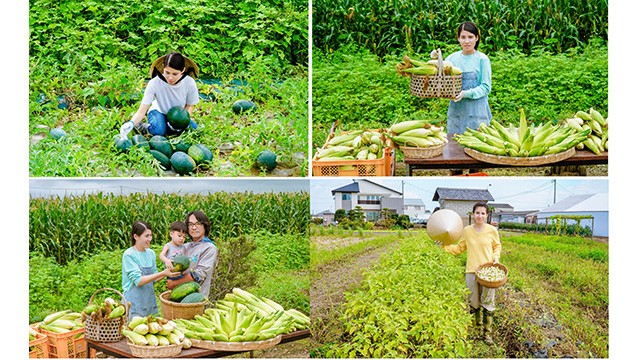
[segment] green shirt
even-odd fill
[[[464,98],[477,99],[487,96],[491,90],[491,66],[489,58],[484,54],[476,50],[472,55],[464,55],[461,50],[448,56],[446,59],[463,72],[475,72],[478,76],[478,80],[480,85],[472,89],[464,90]]]

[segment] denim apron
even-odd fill
[[[151,314],[157,314],[158,310],[157,305],[154,288],[154,281],[141,286],[134,286],[124,294],[126,301],[131,303],[129,314],[129,321],[134,315],[145,317]],[[141,267],[142,276],[150,275],[155,273],[156,269],[150,266],[148,267]]]
[[[478,129],[481,123],[489,124],[492,117],[488,102],[488,96],[477,99],[472,99],[464,98],[457,102],[450,101],[447,117],[447,134],[461,134],[465,132],[467,127],[473,129]],[[476,87],[480,85],[477,72],[462,72],[462,90],[468,90]]]

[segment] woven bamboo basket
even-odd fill
[[[212,350],[223,351],[244,351],[268,349],[273,347],[280,343],[283,336],[279,335],[274,338],[260,341],[242,342],[222,342],[192,339],[192,346],[194,347]]]
[[[575,155],[575,148],[572,148],[560,153],[548,155],[529,157],[515,157],[496,155],[484,153],[470,148],[465,148],[464,152],[471,157],[477,160],[489,163],[501,165],[522,166],[536,166],[555,163],[565,160]]]
[[[96,294],[102,291],[113,291],[121,297],[121,304],[123,304],[125,308],[125,314],[117,318],[111,319],[104,319],[101,321],[94,320],[88,315],[84,321],[85,325],[85,337],[90,340],[102,342],[119,342],[123,337],[121,331],[127,322],[129,309],[129,305],[123,295],[117,290],[110,288],[102,288],[97,290],[96,290],[89,300],[88,304],[91,304]]]
[[[424,148],[418,147],[412,147],[402,146],[400,147],[403,153],[405,158],[416,159],[432,158],[441,155],[446,144],[445,143],[438,145]]]
[[[182,349],[182,344],[174,344],[166,346],[147,346],[137,345],[127,342],[131,350],[132,355],[136,357],[143,358],[170,358],[179,355]]]
[[[206,302],[192,303],[186,303],[186,304],[174,302],[169,300],[170,290],[164,292],[160,295],[162,314],[163,318],[170,320],[179,318],[184,319],[193,319],[196,315],[200,315],[204,313],[204,307]]]
[[[40,333],[36,333],[36,339],[29,341],[29,358],[49,358],[49,348],[47,335]]]
[[[504,264],[490,262],[480,265],[476,271],[476,272],[483,268],[488,267],[497,267],[501,269],[505,272],[505,276],[503,279],[493,282],[481,279],[480,277],[476,276],[477,283],[485,287],[490,288],[498,288],[502,286],[507,282],[508,276],[508,269]]]
[[[441,50],[437,48],[438,60],[438,74],[429,76],[425,75],[411,75],[410,88],[411,95],[417,96],[423,98],[444,98],[453,99],[459,94],[462,89],[462,75],[443,75],[443,63]]]

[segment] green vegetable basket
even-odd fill
[[[101,342],[119,342],[123,337],[121,331],[123,326],[125,326],[127,322],[129,310],[129,305],[123,295],[117,290],[110,288],[102,288],[95,291],[87,304],[92,304],[94,297],[98,292],[107,290],[112,291],[119,295],[125,308],[125,313],[119,317],[111,319],[93,319],[88,315],[84,321],[85,323],[85,338],[91,340]]]

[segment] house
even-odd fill
[[[450,209],[460,215],[465,225],[469,225],[471,221],[469,214],[472,210],[475,203],[480,202],[487,202],[495,200],[487,189],[478,189],[450,188],[438,187],[435,191],[432,200],[439,202],[439,209]]]
[[[334,222],[334,220],[335,214],[329,210],[324,210],[326,211],[323,211],[313,215],[313,218],[319,218],[323,220],[322,222],[325,226],[330,224]]]
[[[426,223],[426,222],[430,215],[430,211],[426,210],[426,207],[422,199],[404,199],[403,215],[408,215],[412,223]]]
[[[532,223],[533,221],[531,217],[538,212],[534,210],[511,211],[500,211],[492,213],[492,220],[499,223],[503,222],[518,223]]]
[[[367,221],[377,221],[380,217],[380,211],[386,208],[393,213],[403,214],[403,204],[402,193],[365,179],[359,179],[350,184],[334,189],[331,192],[334,197],[335,205],[335,210],[342,209],[348,212],[360,205],[365,215]]]
[[[542,224],[551,223],[551,217],[557,215],[574,216],[586,215],[594,217],[591,219],[584,219],[580,220],[580,225],[584,227],[590,227],[594,236],[608,237],[609,223],[608,194],[604,193],[593,194],[577,195],[568,197],[545,209],[540,210],[537,215],[537,222]],[[567,224],[575,224],[576,220],[567,218]]]

